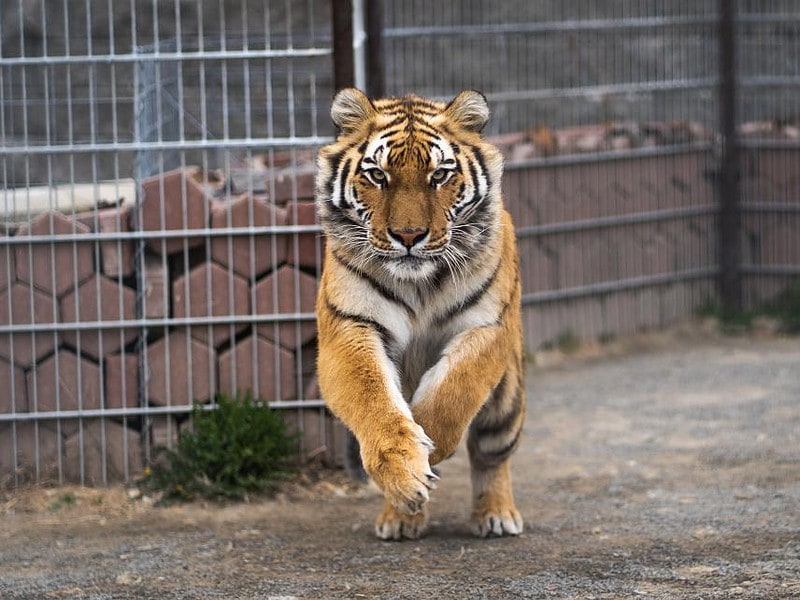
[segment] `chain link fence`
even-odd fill
[[[195,401],[213,409],[216,393],[249,390],[276,406],[302,434],[304,456],[342,454],[343,431],[326,416],[315,382],[314,296],[323,252],[313,208],[314,155],[333,133],[327,110],[334,88],[331,22],[338,3],[326,0],[118,2],[11,0],[0,7],[0,178],[3,184],[0,241],[0,388],[9,392],[0,396],[0,484],[30,480],[93,483],[132,479],[151,459],[154,446],[174,444]],[[518,229],[523,270],[526,340],[530,350],[592,336],[603,338],[671,324],[719,301],[718,280],[730,240],[720,239],[720,171],[730,132],[721,131],[719,4],[710,0],[574,2],[384,0],[381,36],[386,92],[448,98],[467,87],[486,93],[495,113],[486,131],[506,155],[505,195]],[[738,181],[734,249],[744,308],[779,299],[800,275],[800,65],[800,9],[790,0],[756,2],[736,1]]]

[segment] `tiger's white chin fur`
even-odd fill
[[[411,260],[407,259],[391,260],[386,261],[383,266],[390,275],[395,278],[408,281],[423,280],[430,278],[436,271],[436,263],[432,260],[428,260],[416,258]]]

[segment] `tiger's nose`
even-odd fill
[[[407,227],[397,230],[389,229],[388,232],[391,237],[403,244],[406,248],[410,249],[415,245],[421,242],[427,235],[429,230],[417,227],[418,228]]]

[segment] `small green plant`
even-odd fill
[[[296,459],[298,437],[289,433],[282,417],[265,403],[257,401],[248,393],[232,398],[224,394],[217,397],[215,409],[207,410],[196,404],[192,414],[193,431],[182,434],[175,449],[158,448],[160,459],[147,473],[142,487],[163,493],[162,501],[189,500],[199,497],[211,499],[241,499],[252,493],[265,493],[271,491],[276,483],[293,473],[293,463]]]
[[[787,333],[800,333],[800,282],[796,282],[784,292],[769,302],[753,310],[739,311],[731,311],[714,302],[709,302],[697,311],[700,316],[715,318],[718,322],[718,326],[721,332],[728,334],[735,334],[749,331],[753,329],[755,319],[760,316],[770,317],[778,322],[780,331]]]
[[[767,306],[765,310],[766,314],[780,321],[782,330],[787,333],[800,333],[800,281],[797,281],[776,299]]]
[[[542,350],[553,350],[557,349],[566,354],[570,354],[578,350],[580,346],[580,339],[570,330],[566,330],[554,339],[546,341],[542,344]]]
[[[70,491],[61,493],[50,503],[48,507],[51,512],[57,512],[66,507],[74,505],[76,501],[76,497],[74,493]]]

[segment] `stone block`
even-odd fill
[[[261,315],[314,312],[315,308],[317,283],[315,278],[287,265],[258,282],[255,289],[256,305],[256,312]],[[314,338],[316,333],[315,321],[287,322],[275,323],[270,322],[259,324],[257,328],[259,335],[284,347],[293,350]]]
[[[81,431],[76,431],[67,438],[64,445],[64,477],[69,482],[93,485],[122,481],[128,481],[142,472],[143,467],[140,434],[133,429],[107,419],[92,419],[84,421]]]
[[[235,396],[238,391],[249,391],[256,397],[267,401],[296,399],[296,378],[294,354],[266,340],[251,335],[220,355],[219,364],[220,391]]]
[[[135,320],[136,316],[134,290],[99,274],[97,274],[60,300],[61,316],[62,321],[68,323],[81,322]],[[78,349],[82,353],[98,360],[104,355],[113,354],[136,338],[137,332],[135,328],[109,328],[77,331],[69,330],[61,332],[63,341]]]
[[[286,259],[287,235],[259,235],[215,236],[211,241],[211,252],[213,260],[249,280],[253,280],[281,265]],[[285,210],[268,203],[263,197],[254,197],[243,195],[227,203],[216,202],[212,212],[212,228],[241,228],[285,225],[287,221],[287,214]]]
[[[110,277],[125,277],[131,275],[134,270],[134,240],[117,240],[100,243],[101,261],[103,273]],[[127,205],[116,209],[103,210],[98,212],[99,232],[106,233],[126,232],[130,230],[130,209]]]
[[[180,423],[176,417],[172,415],[154,415],[151,420],[148,431],[148,442],[151,448],[159,447],[174,448],[178,442],[181,432],[190,427],[190,420],[186,420]]]
[[[98,366],[84,359],[80,358],[69,350],[62,349],[36,366],[27,373],[26,386],[29,408],[30,412],[70,411],[102,408],[101,372]],[[61,430],[68,436],[78,429],[78,420],[74,418],[66,418],[61,421]]]
[[[52,426],[33,422],[23,422],[14,424],[0,424],[0,482],[6,481],[13,482],[15,472],[18,482],[55,480],[58,476],[58,463],[64,449],[63,439]]]
[[[288,243],[287,255],[289,264],[315,271],[320,273],[322,266],[322,258],[324,254],[324,237],[321,233],[297,233],[286,236]],[[292,225],[311,225],[318,224],[314,202],[291,202],[286,207],[288,222]]]
[[[54,241],[49,243],[38,243],[15,245],[15,260],[17,277],[20,281],[32,283],[38,288],[51,295],[60,296],[77,286],[94,272],[94,259],[91,242],[60,242]],[[47,212],[38,216],[18,230],[17,236],[54,236],[70,234],[90,234],[89,228],[57,212]]]
[[[143,295],[143,313],[145,318],[166,318],[169,314],[169,268],[165,258],[157,255],[146,254],[143,263],[144,297]]]
[[[25,381],[26,381],[24,371],[7,360],[0,358],[0,404],[0,413],[23,412],[27,412],[28,408]]]
[[[0,235],[0,292],[8,288],[16,280],[16,275],[13,246],[7,245],[3,245],[8,236],[4,233]]]
[[[106,357],[104,361],[105,370],[106,408],[134,408],[138,406],[137,392],[138,384],[138,359],[136,354],[119,354]]]
[[[24,283],[16,282],[8,289],[0,293],[0,324],[6,325],[43,324],[57,322],[57,306],[52,297]],[[46,332],[30,333],[0,333],[0,356],[11,360],[13,355],[13,360],[18,366],[27,367],[53,351],[57,343],[57,332]]]
[[[180,318],[237,315],[247,315],[250,311],[250,300],[249,287],[246,280],[214,263],[206,262],[198,265],[188,273],[176,279],[172,286],[173,308],[174,316]],[[192,336],[201,341],[210,343],[216,347],[230,339],[235,334],[247,328],[247,323],[236,324],[212,325],[198,324],[191,327]]]
[[[150,404],[180,406],[190,405],[194,402],[208,402],[216,393],[216,354],[213,348],[195,339],[188,337],[184,331],[175,331],[149,345],[146,350],[145,360],[147,367],[147,396]]]
[[[210,217],[210,199],[224,184],[214,173],[204,173],[198,166],[177,169],[153,176],[141,183],[143,196],[140,208],[141,221],[140,226],[143,231],[158,231],[200,229],[207,227]],[[158,253],[169,254],[203,245],[205,240],[201,237],[153,238],[147,240],[147,246]]]

